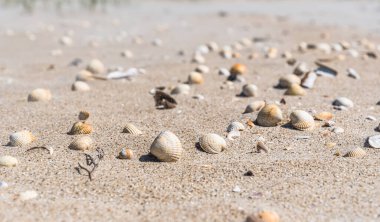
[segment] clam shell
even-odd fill
[[[88,91],[90,90],[90,86],[85,82],[81,81],[76,81],[72,84],[71,89],[73,91]]]
[[[322,112],[320,113],[319,113],[315,115],[314,114],[314,119],[318,120],[323,121],[331,120],[333,118],[333,114],[329,112]]]
[[[340,97],[338,98],[333,101],[333,105],[338,106],[343,106],[348,108],[352,108],[354,105],[354,103],[349,99],[345,97]]]
[[[245,65],[238,63],[236,64],[234,64],[230,69],[230,73],[233,75],[241,75],[245,73],[246,73],[247,69]]]
[[[151,153],[161,161],[166,162],[172,162],[177,161],[181,158],[183,151],[181,143],[177,136],[173,133],[169,131],[163,131],[157,136],[151,145],[150,150]]]
[[[134,155],[133,156],[133,152],[132,150],[127,148],[123,148],[123,150],[122,148],[117,158],[120,159],[132,159]]]
[[[90,134],[92,131],[92,126],[89,124],[81,121],[77,121],[79,122],[74,123],[71,129],[68,133],[70,135],[86,134]]]
[[[13,167],[18,165],[18,160],[15,158],[11,156],[1,156],[0,159],[0,166],[11,167]]]
[[[355,148],[349,151],[344,155],[342,156],[345,157],[362,157],[366,155],[365,149],[364,151],[362,148],[358,147],[359,148]]]
[[[190,90],[190,86],[187,84],[180,84],[176,86],[171,92],[171,94],[175,94],[173,95],[180,94],[189,94]]]
[[[189,76],[188,77],[188,82],[191,84],[202,84],[204,81],[203,75],[201,73],[195,72],[191,72]]]
[[[195,72],[200,72],[198,73],[206,74],[210,72],[210,68],[208,66],[204,65],[198,65],[195,70]]]
[[[227,132],[236,131],[242,131],[246,128],[245,127],[242,123],[238,122],[232,122],[227,128]]]
[[[302,62],[296,66],[293,72],[296,75],[301,76],[309,71],[309,69],[307,63],[303,62]]]
[[[200,137],[199,142],[200,147],[206,152],[212,154],[216,154],[221,152],[226,149],[227,145],[225,139],[220,136],[216,134],[210,133],[211,134],[207,134]]]
[[[282,76],[279,80],[278,86],[282,88],[287,88],[291,86],[293,84],[299,84],[301,83],[301,79],[297,76],[293,74],[287,74],[289,75]]]
[[[254,97],[258,95],[258,89],[256,85],[252,84],[247,84],[245,85],[244,85],[242,89],[242,93],[241,94],[247,97]]]
[[[84,121],[88,119],[90,115],[90,113],[86,111],[80,111],[78,117],[79,120]]]
[[[262,108],[258,114],[256,121],[258,125],[266,127],[271,127],[275,126],[282,121],[283,117],[281,109],[276,105],[274,104],[267,104]]]
[[[297,129],[300,130],[307,130],[313,128],[315,124],[314,119],[308,112],[301,110],[295,110],[297,111],[293,111],[290,116],[292,126]]]
[[[105,72],[106,71],[105,67],[101,61],[97,59],[94,59],[90,61],[86,68],[87,70],[93,74],[100,74]]]
[[[295,96],[302,96],[306,95],[306,91],[299,85],[297,84],[293,84],[285,91],[284,95]]]
[[[301,86],[309,89],[313,88],[315,82],[317,78],[317,74],[314,72],[310,72],[305,75],[305,76],[302,80]]]
[[[142,131],[141,131],[134,125],[130,123],[127,123],[123,129],[122,133],[123,132],[124,133],[128,133],[134,135],[138,135],[142,134]]]
[[[256,111],[260,111],[265,105],[265,101],[256,101],[254,102],[253,102],[248,105],[247,106],[244,112],[243,113],[243,114],[247,113],[251,113]]]
[[[83,137],[78,138],[73,141],[69,146],[69,149],[76,150],[88,150],[92,148],[93,146],[93,141],[91,137],[87,136],[83,136]]]
[[[34,90],[28,95],[27,101],[28,100],[29,102],[42,101],[47,101],[51,100],[52,96],[51,91],[47,89],[38,88]]]
[[[380,135],[376,135],[368,137],[368,144],[369,144],[371,148],[380,148]]]
[[[205,58],[202,54],[198,53],[196,53],[193,55],[192,62],[195,63],[201,64],[205,63],[206,59]]]
[[[36,138],[31,132],[24,130],[23,131],[15,132],[17,133],[12,133],[9,138],[10,140],[9,145],[12,146],[24,146],[31,143],[36,140]]]
[[[279,216],[276,212],[264,210],[259,212],[254,215],[250,216],[247,217],[246,222],[280,222],[280,218]]]

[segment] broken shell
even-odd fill
[[[1,156],[0,159],[0,166],[11,167],[13,167],[18,165],[18,160],[15,158],[11,156]]]
[[[78,117],[79,120],[84,121],[88,119],[90,115],[89,112],[85,111],[80,111]]]
[[[324,121],[331,120],[333,118],[333,114],[329,112],[322,112],[320,113],[319,113],[315,115],[314,114],[314,119],[317,120]]]
[[[68,133],[70,135],[86,134],[90,134],[92,131],[92,126],[90,124],[83,122],[79,121],[79,122],[74,123],[71,129]]]
[[[376,135],[368,137],[368,143],[371,148],[380,148],[380,135]]]
[[[91,60],[86,69],[93,74],[100,74],[105,72],[106,71],[105,67],[101,61],[97,59],[92,59],[94,60]]]
[[[157,136],[151,145],[150,150],[151,153],[161,161],[166,162],[172,162],[177,161],[181,158],[183,150],[182,147],[181,143],[177,136],[173,133],[169,131],[163,131]]]
[[[246,66],[242,64],[238,63],[234,65],[233,65],[230,70],[230,73],[233,75],[240,75],[244,74],[247,70]]]
[[[235,140],[237,138],[241,136],[240,131],[238,131],[232,130],[234,131],[230,131],[227,135],[227,139],[231,140]]]
[[[122,133],[128,133],[134,135],[139,135],[143,133],[134,125],[130,123],[127,123],[125,127],[123,129]]]
[[[46,89],[38,88],[34,90],[28,95],[28,96],[27,100],[30,102],[41,101],[47,101],[51,100],[52,96],[50,90]]]
[[[81,81],[75,81],[72,85],[71,89],[73,90],[71,91],[88,91],[90,90],[90,86],[85,82]]]
[[[91,149],[93,145],[93,141],[91,137],[87,136],[83,136],[83,137],[78,138],[73,141],[69,146],[69,149],[76,150],[87,150]]]
[[[241,95],[248,97],[254,97],[258,95],[258,89],[256,85],[252,84],[247,84],[243,86]]]
[[[203,151],[204,151],[211,154],[216,154],[221,152],[226,149],[227,145],[225,139],[220,136],[216,134],[211,133],[209,134],[208,134],[201,136],[199,140],[199,144]]]
[[[189,76],[188,77],[188,82],[191,84],[202,84],[204,81],[203,75],[201,73],[195,72],[191,72]]]
[[[262,108],[258,114],[256,121],[258,125],[266,127],[270,127],[277,126],[277,124],[281,122],[283,118],[281,109],[275,104],[267,104]]]
[[[250,113],[257,111],[260,111],[265,105],[265,101],[257,101],[253,102],[248,105],[247,106],[244,112],[243,113],[243,114]]]
[[[296,75],[301,76],[309,71],[308,65],[304,62],[302,62],[296,66],[293,72]]]
[[[195,72],[199,72],[200,73],[205,74],[210,72],[210,68],[208,66],[204,65],[198,65],[195,70]]]
[[[189,94],[190,90],[190,86],[187,84],[180,84],[176,86],[171,92],[171,94]]]
[[[232,122],[227,128],[227,132],[236,131],[243,131],[245,128],[243,124],[239,122]]]
[[[123,150],[122,148],[117,158],[120,159],[132,159],[134,155],[133,156],[133,152],[132,150],[127,148],[123,148]]]
[[[315,72],[317,75],[321,76],[330,77],[328,78],[336,77],[338,73],[337,70],[327,65],[317,61],[315,63],[318,67],[315,71]]]
[[[260,153],[263,151],[263,152],[267,153],[269,152],[269,148],[261,141],[259,141],[258,143],[257,141],[256,149],[257,147],[257,152]]]
[[[297,129],[300,130],[306,130],[311,129],[314,127],[315,123],[313,118],[308,112],[301,110],[295,110],[297,111],[293,111],[290,116],[292,126]]]
[[[338,98],[333,101],[333,105],[338,106],[343,106],[349,108],[350,108],[354,106],[353,102],[349,99],[345,97],[340,97]]]
[[[247,217],[246,222],[280,222],[280,218],[277,213],[276,213],[272,211],[263,210],[254,215],[250,216]]]
[[[36,138],[31,132],[24,130],[23,131],[15,132],[17,133],[12,133],[9,138],[10,140],[9,145],[12,146],[23,146],[28,144],[31,143],[36,140]]]
[[[302,96],[306,95],[306,91],[299,85],[294,83],[285,91],[284,95],[297,96]]]
[[[289,75],[282,76],[279,80],[278,86],[282,88],[287,88],[291,86],[293,84],[299,84],[301,83],[301,79],[297,76],[293,74],[287,74]]]
[[[313,88],[315,82],[317,78],[317,74],[314,72],[308,72],[304,77],[301,82],[301,86],[309,89]]]
[[[359,148],[355,148],[349,151],[344,155],[342,156],[345,157],[362,157],[366,155],[365,149],[364,151],[362,148],[358,147]]]

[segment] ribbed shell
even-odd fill
[[[286,95],[295,96],[302,96],[306,95],[306,92],[300,85],[293,83],[285,92],[284,94]]]
[[[277,126],[278,123],[282,121],[283,118],[281,109],[276,105],[274,104],[268,104],[263,107],[258,114],[256,121],[258,125],[266,127],[270,127]]]
[[[71,129],[68,134],[72,135],[85,134],[90,134],[92,131],[92,126],[90,124],[83,122],[79,121],[75,123],[74,123]]]
[[[134,125],[130,123],[127,123],[123,129],[122,133],[123,132],[124,133],[128,133],[134,135],[138,135],[142,134],[142,131],[141,131]]]
[[[18,160],[15,158],[11,156],[1,156],[0,159],[0,166],[10,167],[14,167],[14,166],[18,165]]]
[[[366,155],[365,149],[364,151],[362,148],[358,147],[359,148],[355,148],[346,153],[343,157],[362,157]]]
[[[256,111],[260,111],[265,105],[265,101],[256,101],[254,102],[253,102],[248,105],[247,106],[244,112],[243,113],[243,114],[247,113],[251,113]]]
[[[98,74],[106,72],[105,71],[105,67],[101,61],[97,59],[92,59],[94,60],[91,60],[86,69],[90,72],[94,74]]]
[[[161,161],[166,162],[173,162],[177,161],[181,158],[183,151],[181,143],[177,136],[173,133],[169,131],[163,131],[157,136],[151,145],[150,150],[151,154],[152,154]]]
[[[314,119],[308,112],[301,110],[295,110],[297,111],[293,111],[290,116],[292,126],[297,129],[300,130],[307,130],[313,128],[315,124]]]
[[[354,106],[354,103],[349,99],[345,97],[341,97],[337,98],[335,101],[334,99],[333,105],[338,106],[342,106],[350,108]]]
[[[88,119],[90,115],[90,113],[86,111],[80,111],[78,117],[79,120],[84,121]]]
[[[319,113],[315,115],[314,116],[315,119],[317,120],[324,121],[331,120],[333,118],[333,114],[329,112],[322,112],[320,113]]]
[[[283,88],[287,88],[291,86],[291,85],[295,83],[295,84],[299,84],[301,83],[301,79],[297,76],[293,74],[290,74],[283,76],[279,79],[279,83],[278,85]]]
[[[41,101],[47,101],[51,100],[52,96],[50,90],[46,89],[38,88],[34,90],[28,95],[28,99],[26,99],[30,102]]]
[[[240,75],[244,74],[247,70],[246,66],[242,64],[236,63],[238,64],[234,64],[230,69],[230,73],[233,75]]]
[[[199,140],[199,144],[204,151],[211,154],[216,154],[222,152],[227,146],[225,139],[220,136],[216,134],[211,133],[209,134],[208,134],[201,136]]]
[[[90,86],[85,82],[81,81],[75,81],[72,85],[71,89],[73,90],[71,91],[88,91],[90,90]]]
[[[173,95],[180,94],[189,94],[190,90],[190,86],[187,84],[180,84],[176,86],[171,92],[171,94],[175,94]]]
[[[238,122],[232,122],[227,128],[227,132],[236,131],[242,131],[246,128],[245,127],[242,123]]]
[[[242,91],[242,95],[246,96],[247,97],[254,97],[258,95],[258,89],[256,85],[252,84],[247,84],[243,86]]]
[[[30,143],[31,143],[36,140],[36,138],[31,132],[24,130],[23,131],[15,132],[17,133],[12,133],[9,138],[10,140],[10,145],[13,146],[24,146]]]
[[[189,76],[188,77],[188,82],[191,84],[202,84],[204,81],[203,75],[201,73],[195,72],[191,72]]]
[[[123,148],[120,152],[117,158],[122,159],[132,159],[134,155],[133,156],[133,152],[132,150],[127,148]]]
[[[83,136],[83,137],[78,138],[73,141],[69,146],[70,149],[75,150],[87,150],[91,149],[93,145],[93,141],[91,137],[87,136]]]

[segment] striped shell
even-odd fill
[[[301,110],[295,110],[297,111],[293,111],[290,116],[292,126],[297,129],[300,130],[307,130],[313,128],[315,124],[314,119],[308,112]]]
[[[183,151],[182,146],[180,141],[176,135],[169,131],[163,131],[157,136],[151,145],[150,150],[151,154],[152,154],[158,159],[161,161],[166,162],[173,162],[177,161],[181,158]]]
[[[234,64],[230,69],[230,73],[233,75],[240,75],[244,74],[247,70],[246,66],[242,64],[238,63],[236,64]]]
[[[31,132],[24,130],[23,131],[15,132],[17,133],[12,133],[9,138],[10,140],[10,146],[24,146],[31,143],[36,140],[36,138]]]
[[[322,113],[318,113],[314,115],[314,119],[317,120],[324,121],[331,120],[333,118],[333,114],[329,112],[320,112]]]
[[[260,111],[265,105],[265,101],[256,101],[254,102],[253,102],[248,105],[247,106],[244,112],[243,113],[243,114],[247,113],[251,113],[256,111]]]
[[[362,148],[358,147],[359,148],[355,148],[347,152],[343,157],[362,157],[366,155],[365,149],[364,151]]]
[[[122,148],[117,158],[120,159],[132,159],[134,155],[133,156],[133,152],[132,150],[127,148],[123,148],[123,150]]]
[[[94,74],[97,74],[104,73],[106,69],[105,68],[105,67],[101,61],[97,59],[92,59],[94,60],[91,60],[86,69],[90,72]]]
[[[287,74],[289,75],[282,76],[279,80],[278,86],[282,88],[287,88],[291,86],[291,85],[295,83],[295,84],[299,84],[301,83],[301,79],[297,76],[293,74]]]
[[[81,81],[76,81],[72,84],[71,89],[73,91],[88,91],[90,90],[90,86],[85,82]]]
[[[279,216],[276,212],[264,210],[259,212],[254,215],[250,216],[247,217],[246,222],[280,222],[280,218]]]
[[[92,131],[92,126],[90,124],[83,122],[79,121],[75,123],[74,123],[71,129],[68,133],[70,135],[86,134],[90,134]]]
[[[78,138],[73,141],[69,146],[70,149],[75,150],[88,150],[92,148],[93,146],[93,141],[91,137],[87,136],[83,136],[83,137]]]
[[[14,167],[14,166],[18,165],[18,160],[15,158],[11,156],[1,156],[0,159],[0,166],[10,167]]]
[[[297,96],[302,96],[306,95],[306,91],[299,85],[294,83],[285,91],[284,95]]]
[[[47,101],[51,100],[52,96],[51,91],[47,89],[38,88],[34,90],[28,95],[27,101],[28,100],[29,102],[42,101]]]
[[[78,117],[79,120],[84,121],[88,119],[90,115],[90,113],[86,111],[80,111]]]
[[[242,123],[238,122],[232,122],[227,128],[227,132],[236,131],[242,131],[246,128],[245,127]]]
[[[200,147],[206,152],[212,154],[216,154],[221,152],[226,149],[227,145],[225,139],[220,136],[216,134],[210,133],[211,134],[207,134],[200,137],[199,142]]]
[[[281,109],[276,105],[274,104],[268,104],[263,107],[258,114],[256,121],[258,125],[266,127],[271,127],[276,126],[282,121],[283,117]]]
[[[134,125],[130,123],[127,123],[123,129],[122,133],[123,132],[124,133],[128,133],[134,135],[139,135],[143,133]]]
[[[258,95],[258,89],[256,85],[252,84],[247,84],[245,85],[244,85],[242,89],[242,93],[241,94],[247,97],[254,97]]]
[[[180,94],[189,94],[190,90],[190,86],[187,84],[180,84],[176,86],[171,92],[171,94],[175,94],[173,95]]]
[[[203,75],[201,73],[195,72],[191,72],[189,76],[188,77],[188,82],[191,84],[202,84],[204,81]]]
[[[354,103],[349,99],[345,97],[341,97],[337,98],[337,99],[333,101],[333,105],[338,106],[342,106],[350,108],[354,106]]]

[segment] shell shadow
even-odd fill
[[[372,148],[369,144],[368,139],[366,139],[364,143],[364,147],[367,148]]]
[[[290,122],[288,122],[280,126],[283,128],[288,129],[289,129],[297,131],[299,130],[297,130],[292,126]]]
[[[196,149],[202,152],[206,152],[202,150],[204,149],[202,149],[199,142],[196,142],[195,145]]]
[[[280,84],[275,85],[272,87],[275,89],[279,89],[280,90],[287,89],[285,87],[281,87]]]
[[[142,155],[139,159],[140,162],[159,162],[159,160],[154,156],[149,153],[149,154]]]

